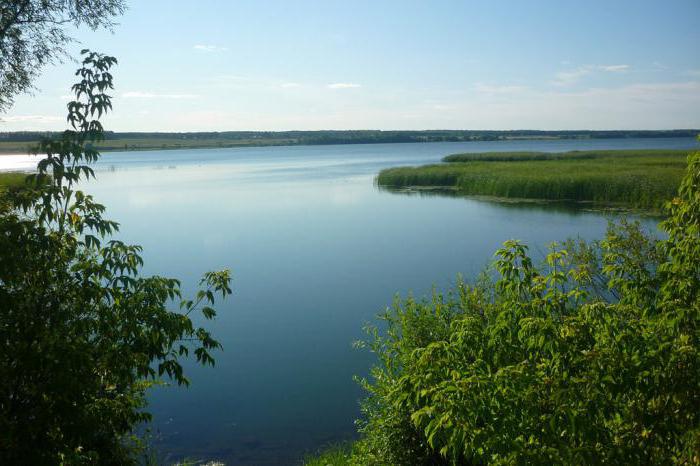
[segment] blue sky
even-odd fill
[[[106,128],[118,131],[192,131],[322,129],[645,129],[700,128],[700,0],[570,0],[290,1],[189,1],[133,0],[113,33],[79,30],[73,32],[81,42],[72,49],[86,47],[116,56],[114,112],[105,119]],[[75,63],[45,68],[33,96],[21,96],[0,123],[0,131],[64,128],[65,105]]]

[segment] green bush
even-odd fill
[[[77,98],[68,104],[68,120],[72,127],[56,138],[42,141],[37,152],[45,155],[38,164],[38,174],[30,175],[22,189],[6,191],[0,204],[0,465],[71,465],[86,464],[119,465],[135,463],[138,440],[133,434],[134,428],[151,417],[144,409],[146,388],[169,379],[179,384],[188,384],[180,360],[191,353],[201,364],[214,364],[212,353],[221,346],[205,328],[196,326],[190,317],[201,313],[204,320],[213,319],[215,295],[225,296],[231,293],[229,271],[206,273],[193,300],[181,299],[179,280],[158,276],[141,276],[141,248],[110,238],[119,225],[103,217],[105,207],[75,187],[80,181],[95,176],[89,164],[100,157],[93,144],[104,137],[99,118],[112,107],[108,92],[112,87],[111,67],[116,59],[86,51],[82,67],[76,72],[80,80],[73,88]]]
[[[25,174],[17,172],[0,172],[0,194],[7,189],[21,187],[24,183],[26,176]]]
[[[494,269],[473,286],[460,281],[448,295],[434,294],[430,301],[399,300],[382,317],[382,327],[370,327],[367,344],[379,357],[369,379],[360,381],[370,394],[363,404],[362,436],[354,450],[351,463],[417,465],[452,464],[700,464],[700,355],[698,351],[700,316],[700,153],[688,157],[687,172],[676,197],[668,206],[668,217],[660,226],[667,238],[659,240],[646,236],[637,223],[612,224],[604,240],[591,243],[572,241],[553,246],[541,267],[534,264],[525,245],[509,240],[496,254]]]
[[[352,457],[352,444],[338,444],[336,445],[328,446],[318,453],[314,455],[308,455],[305,457],[303,462],[304,466],[345,466],[351,463],[350,462]]]

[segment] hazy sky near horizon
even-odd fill
[[[647,129],[700,128],[700,0],[469,0],[279,1],[261,0],[222,1],[128,0],[128,9],[113,32],[72,30],[81,43],[72,48],[75,52],[84,47],[116,56],[120,63],[115,69],[114,112],[103,120],[107,129],[118,131],[189,131],[355,129]],[[76,63],[45,67],[34,94],[17,97],[14,107],[0,118],[0,131],[31,130],[57,130],[65,128],[65,107]]]

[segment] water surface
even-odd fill
[[[353,374],[365,374],[372,361],[371,355],[351,348],[352,341],[362,337],[361,327],[389,304],[396,293],[422,295],[453,284],[458,273],[473,278],[492,258],[492,254],[506,239],[517,238],[529,244],[536,255],[543,252],[547,243],[573,236],[596,238],[603,235],[608,218],[602,213],[540,206],[517,206],[450,197],[402,195],[379,191],[372,182],[380,168],[436,162],[447,153],[521,150],[548,151],[629,148],[696,148],[694,139],[577,140],[315,146],[106,153],[98,165],[98,179],[85,188],[108,207],[109,217],[122,223],[121,238],[144,246],[145,272],[181,278],[189,291],[207,269],[232,268],[234,295],[221,306],[213,330],[225,349],[216,355],[216,368],[187,367],[192,383],[190,389],[167,388],[154,390],[150,398],[154,441],[168,461],[183,457],[225,460],[226,464],[294,464],[303,454],[329,443],[353,438],[361,393],[352,380]]]

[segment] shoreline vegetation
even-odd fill
[[[396,192],[441,191],[464,196],[477,196],[495,199],[585,203],[599,206],[620,207],[649,210],[657,210],[674,197],[686,169],[689,150],[654,150],[622,150],[576,151],[556,153],[534,152],[506,152],[453,154],[444,158],[443,163],[412,167],[398,167],[382,170],[376,178],[377,185],[383,189]]]
[[[353,130],[291,131],[252,131],[196,132],[177,133],[171,132],[106,132],[104,140],[96,144],[96,148],[101,151],[134,151],[180,149],[246,147],[267,146],[358,144],[391,143],[456,142],[482,141],[592,139],[645,138],[695,137],[700,130],[694,129],[680,129],[676,130],[628,130],[594,131],[582,130],[560,131],[517,130],[501,131],[479,130],[432,130],[410,131]],[[0,132],[0,154],[24,154],[42,138],[59,136],[58,132]]]
[[[152,462],[146,437],[138,431],[153,419],[147,408],[149,388],[159,385],[189,386],[190,365],[185,369],[184,360],[204,366],[214,366],[214,354],[223,347],[206,324],[216,318],[218,302],[232,294],[230,269],[205,272],[197,284],[185,293],[181,280],[143,272],[142,247],[118,240],[119,223],[106,218],[105,206],[77,188],[81,181],[96,177],[92,166],[101,155],[91,144],[102,139],[103,129],[100,118],[112,109],[113,77],[109,69],[117,63],[116,58],[83,49],[81,66],[76,72],[78,82],[70,88],[75,98],[68,106],[69,129],[56,138],[42,140],[36,153],[44,154],[22,188],[10,196],[0,195],[0,386],[0,464],[138,465]],[[38,10],[40,5],[25,5],[28,9]]]
[[[25,183],[25,180],[28,174],[24,172],[17,172],[13,171],[11,172],[0,172],[0,193],[8,189],[21,186]]]
[[[355,344],[376,354],[376,361],[366,378],[357,378],[367,397],[361,401],[362,418],[357,421],[359,438],[350,444],[333,445],[304,460],[305,466],[516,464],[698,464],[700,417],[697,409],[700,366],[698,327],[700,323],[700,237],[697,226],[700,222],[700,152],[686,158],[686,170],[658,228],[664,238],[629,220],[611,222],[602,240],[571,239],[551,244],[543,261],[535,261],[527,245],[517,240],[507,240],[482,275],[469,283],[459,277],[451,289],[420,298],[399,297],[366,329],[366,339]],[[514,164],[593,163],[598,158],[569,159],[536,158]],[[472,165],[485,163],[477,157],[453,156],[446,165]],[[609,165],[628,159],[618,154]]]

